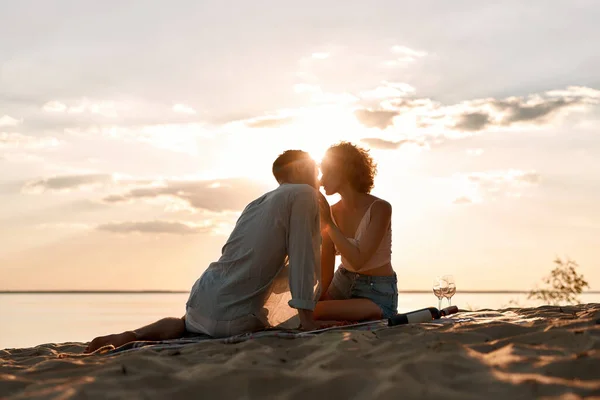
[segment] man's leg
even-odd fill
[[[380,307],[371,300],[363,298],[353,298],[342,300],[331,300],[319,301],[316,306],[314,312],[314,318],[318,320],[341,321],[357,321],[378,320],[382,318],[382,311]]]
[[[92,340],[85,350],[86,353],[90,353],[106,345],[111,345],[118,347],[133,341],[154,341],[180,338],[186,333],[185,322],[185,317],[180,318],[164,318],[156,322],[133,331],[127,331],[122,333],[98,337]]]

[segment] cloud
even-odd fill
[[[350,93],[344,92],[340,93],[324,92],[320,86],[318,85],[303,83],[294,84],[294,92],[300,94],[310,94],[310,100],[315,103],[322,104],[327,104],[346,105],[354,103],[360,100],[358,97]]]
[[[29,100],[19,107],[19,104],[14,104],[12,109],[22,113],[24,122],[21,124],[19,132],[25,134],[39,134],[39,132],[50,131],[71,133],[76,132],[82,135],[88,132],[90,136],[96,137],[104,131],[115,128],[125,130],[138,131],[148,126],[161,125],[183,125],[200,122],[196,114],[190,113],[189,106],[185,104],[166,104],[159,99],[155,100],[129,97],[124,94],[117,100],[110,99],[100,100],[56,100],[44,103],[31,104],[34,100]],[[177,111],[172,111],[174,106]],[[2,105],[0,100],[0,111]]]
[[[299,93],[314,93],[321,92],[321,90],[320,86],[311,84],[303,83],[298,83],[293,86],[294,92]]]
[[[492,103],[497,109],[507,112],[506,116],[502,120],[503,124],[508,125],[518,122],[531,122],[544,121],[545,117],[548,117],[556,112],[569,106],[581,103],[583,99],[578,99],[561,98],[557,99],[539,99],[539,101],[533,104],[527,102],[522,99],[516,99],[500,101],[496,101]]]
[[[414,144],[423,145],[417,141],[409,139],[405,139],[397,141],[390,141],[378,138],[364,138],[360,140],[369,146],[369,147],[377,149],[389,150],[393,150],[397,149],[406,144]]]
[[[46,103],[42,106],[42,110],[46,112],[55,113],[59,113],[66,112],[68,108],[65,104],[57,101],[51,101]]]
[[[457,122],[455,123],[454,128],[463,131],[479,131],[487,127],[491,122],[490,117],[487,113],[479,112],[473,112],[460,115]]]
[[[489,200],[498,200],[504,198],[518,198],[522,197],[535,187],[539,185],[541,181],[541,175],[535,171],[526,171],[514,169],[507,170],[496,170],[453,175],[449,180],[449,187],[446,189],[453,204],[459,205],[480,203]]]
[[[392,67],[399,66],[406,66],[411,63],[415,62],[418,59],[427,56],[428,53],[424,51],[415,50],[405,46],[397,45],[391,48],[391,52],[395,55],[395,58],[384,62],[384,65]]]
[[[534,185],[539,183],[541,179],[540,174],[534,171],[508,170],[504,171],[493,171],[472,173],[467,175],[467,179],[484,187],[494,188],[498,185],[507,183],[518,184],[527,184]]]
[[[93,101],[85,98],[69,106],[70,105],[55,100],[47,102],[42,107],[42,111],[50,113],[57,113],[78,114],[85,113],[96,114],[104,117],[113,118],[118,117],[117,109],[118,107],[116,103],[112,101]]]
[[[204,128],[201,124],[161,124],[157,125],[149,125],[143,127],[137,131],[130,132],[130,137],[135,140],[147,143],[159,148],[165,149],[177,152],[187,153],[193,155],[198,155],[198,138],[208,136]]]
[[[483,154],[484,152],[484,150],[480,148],[476,148],[472,149],[467,149],[466,152],[468,155],[473,156],[479,156]]]
[[[453,200],[453,204],[460,205],[468,204],[472,204],[474,202],[469,197],[465,196],[461,196]]]
[[[24,152],[14,152],[10,153],[8,152],[0,156],[0,160],[3,160],[12,163],[28,163],[43,162],[44,158],[37,155]],[[0,144],[0,148],[2,147]]]
[[[393,125],[393,119],[400,114],[398,111],[382,110],[378,110],[360,109],[355,111],[355,115],[359,122],[363,125],[368,128],[378,128],[383,130],[392,125]]]
[[[294,118],[289,116],[285,117],[268,117],[256,118],[249,120],[245,123],[247,127],[254,128],[275,128],[283,126],[288,125],[294,121]]]
[[[40,230],[49,230],[53,231],[58,229],[59,230],[88,230],[92,228],[92,225],[84,223],[73,223],[60,222],[56,223],[46,223],[38,224],[34,227]]]
[[[36,137],[24,135],[17,133],[10,133],[0,132],[0,149],[38,149],[58,146],[60,142],[56,138],[50,137]]]
[[[408,97],[410,87],[402,88],[401,84],[387,84],[363,93],[363,100],[374,99],[379,101],[379,107],[358,109],[355,114],[360,123],[369,128],[376,127],[383,130],[391,126],[400,127],[413,130],[427,139],[442,137],[453,139],[459,139],[488,130],[503,129],[524,124],[542,126],[559,122],[558,117],[575,111],[580,112],[600,104],[600,90],[582,87],[569,87],[564,90],[556,90],[516,97],[510,97],[501,99],[491,98],[475,99],[447,105],[428,98]]]
[[[312,63],[316,62],[330,58],[331,54],[330,52],[326,52],[323,51],[319,52],[314,52],[309,55],[301,57],[298,62],[302,65],[309,65]]]
[[[127,222],[119,222],[102,224],[97,226],[96,230],[123,234],[132,233],[138,233],[169,234],[186,235],[210,232],[212,228],[210,225],[198,225],[191,223],[185,223],[173,221],[164,221],[157,220],[153,221]]]
[[[326,59],[330,57],[330,54],[326,52],[315,52],[317,53],[312,53],[311,58],[316,59],[323,60],[321,59]]]
[[[527,172],[519,174],[514,178],[517,181],[533,185],[539,184],[541,180],[541,177],[539,173],[535,172]]]
[[[22,122],[18,120],[7,115],[3,115],[5,116],[0,117],[0,127],[7,126],[16,126],[20,124]]]
[[[187,105],[183,104],[174,104],[172,108],[173,112],[184,114],[195,114],[198,112],[191,107]]]
[[[360,100],[358,97],[350,93],[342,92],[344,93],[336,93],[319,91],[312,94],[311,99],[312,102],[320,104],[325,104],[346,105],[355,103]]]
[[[81,175],[73,175],[59,176],[31,181],[26,183],[21,190],[26,193],[40,193],[48,191],[67,191],[80,189],[86,187],[110,183],[114,181],[112,175],[104,174],[85,174]]]
[[[415,88],[408,84],[400,82],[398,83],[383,81],[382,84],[374,89],[361,92],[360,94],[361,98],[368,100],[371,99],[380,99],[397,98],[406,96],[415,92]]]
[[[102,200],[107,203],[116,203],[133,201],[139,199],[151,199],[159,197],[170,197],[186,201],[193,208],[219,212],[224,211],[235,211],[243,209],[247,203],[263,194],[268,189],[262,184],[239,178],[232,178],[220,180],[185,181],[164,181],[160,186],[140,187],[119,195],[109,195]]]
[[[180,153],[185,153],[194,156],[198,155],[198,138],[211,138],[215,132],[208,131],[201,123],[184,123],[180,124],[163,124],[145,125],[137,127],[129,127],[117,125],[103,126],[92,126],[87,129],[68,129],[64,131],[71,135],[81,137],[94,137],[103,136],[107,138],[128,142],[141,142],[157,148]]]
[[[581,98],[586,98],[591,99],[600,100],[600,90],[595,89],[587,87],[579,86],[570,86],[565,89],[551,90],[546,92],[547,95],[553,97],[557,97],[574,98],[572,97]]]
[[[533,124],[538,126],[554,122],[552,118],[562,111],[566,112],[581,109],[585,107],[600,104],[600,91],[589,88],[575,87],[570,87],[565,90],[557,91],[548,91],[544,93],[518,97],[511,97],[504,99],[481,99],[464,102],[455,106],[445,107],[448,113],[453,120],[451,124],[452,129],[468,132],[477,132],[493,126],[506,127],[515,124]],[[461,111],[461,109],[468,109],[468,111]]]
[[[415,50],[405,46],[396,45],[391,48],[392,53],[399,54],[406,56],[417,57],[415,58],[423,57],[427,55],[427,52],[423,51]]]

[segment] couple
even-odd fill
[[[183,337],[187,333],[199,333],[217,337],[224,337],[266,329],[270,326],[267,303],[277,291],[281,277],[287,274],[286,291],[288,282],[291,295],[288,305],[297,311],[302,330],[313,330],[332,325],[339,321],[360,321],[387,318],[397,313],[397,278],[391,266],[391,204],[369,194],[373,186],[376,167],[367,151],[348,142],[329,147],[321,164],[322,179],[319,186],[317,165],[307,153],[299,150],[287,150],[273,162],[273,173],[280,186],[248,204],[240,216],[217,261],[212,263],[193,286],[182,318],[165,318],[140,329],[96,338],[87,347],[86,352],[92,352],[105,345],[119,346],[135,340],[165,340]],[[342,200],[331,207],[318,189],[321,184],[327,195],[338,193]],[[334,272],[335,254],[341,255],[342,265]]]

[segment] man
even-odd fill
[[[297,310],[302,329],[309,330],[317,329],[327,323],[314,321],[313,311],[320,294],[320,285],[314,286],[320,279],[320,236],[318,182],[318,168],[308,153],[298,150],[288,150],[280,155],[273,164],[273,173],[280,186],[248,204],[240,216],[232,233],[224,246],[219,260],[211,264],[193,286],[186,307],[186,315],[181,318],[165,318],[140,329],[96,338],[86,348],[87,353],[109,344],[117,347],[135,340],[167,340],[181,337],[187,332],[208,334],[214,337],[223,337],[260,330],[268,327],[265,303],[272,293],[275,279],[287,267],[285,260],[289,261],[289,286],[291,294],[289,306]]]

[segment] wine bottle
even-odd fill
[[[451,306],[440,310],[434,307],[430,307],[406,313],[396,315],[388,319],[388,326],[394,326],[404,324],[429,322],[435,319],[439,319],[443,316],[454,314],[458,312],[458,307],[454,306]]]

